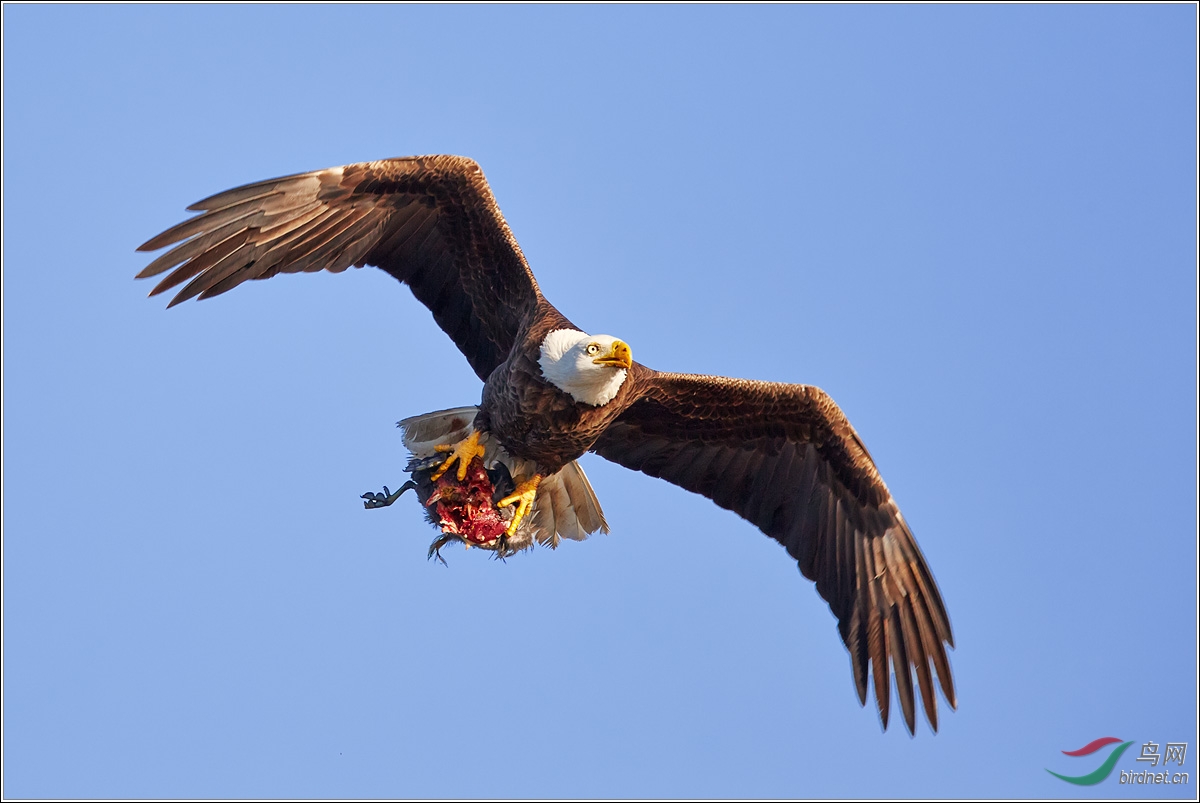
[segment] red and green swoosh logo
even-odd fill
[[[1130,741],[1123,741],[1114,737],[1104,737],[1095,740],[1077,750],[1069,751],[1062,751],[1065,755],[1075,757],[1088,756],[1112,744],[1120,743],[1096,770],[1085,775],[1077,776],[1069,776],[1060,774],[1047,769],[1047,772],[1064,781],[1078,785],[1095,785],[1106,779],[1111,773],[1116,763],[1124,752],[1134,742]]]

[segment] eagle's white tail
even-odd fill
[[[556,547],[561,538],[580,540],[597,531],[608,533],[609,529],[599,502],[587,477],[577,461],[572,461],[556,473],[542,478],[532,512],[524,521],[529,523],[529,532],[523,533],[527,526],[523,522],[517,533],[541,544]],[[436,446],[453,444],[470,436],[478,408],[473,406],[449,409],[406,418],[397,424],[403,431],[404,444],[415,457],[426,458],[436,454]],[[529,476],[533,469],[525,461],[514,458],[485,433],[479,441],[485,450],[484,467],[490,468],[500,461],[513,477]]]

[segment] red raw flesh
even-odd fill
[[[435,482],[435,494],[426,502],[427,506],[435,504],[443,533],[456,534],[470,544],[485,544],[493,541],[506,531],[508,523],[501,518],[492,501],[494,489],[480,458],[476,457],[469,464],[465,479],[461,483],[457,478],[457,471],[452,468]]]

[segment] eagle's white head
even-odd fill
[[[631,350],[623,341],[607,335],[591,335],[572,329],[559,329],[549,333],[541,344],[539,364],[543,375],[548,381],[580,402],[600,407],[615,398],[632,365]]]

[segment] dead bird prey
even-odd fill
[[[890,709],[889,657],[906,726],[915,730],[914,668],[928,722],[938,728],[933,673],[952,709],[956,700],[946,649],[954,640],[940,593],[910,530],[859,437],[829,395],[811,386],[657,372],[633,361],[629,345],[616,337],[583,333],[544,298],[476,163],[460,156],[427,156],[355,164],[267,180],[219,193],[188,207],[202,213],[147,241],[139,250],[154,251],[178,243],[139,273],[139,279],[166,273],[151,296],[185,284],[170,303],[219,295],[247,280],[291,273],[378,266],[409,287],[464,355],[484,385],[479,407],[445,411],[402,421],[416,474],[432,489],[441,479],[446,498],[420,501],[444,504],[460,539],[509,553],[538,541],[552,544],[607,529],[595,496],[576,460],[587,451],[708,497],[781,543],[831,607],[850,657],[859,700],[865,705],[869,673],[885,729]],[[479,477],[501,465],[511,487],[490,499]],[[387,492],[367,497],[379,506],[396,496]],[[473,518],[495,514],[503,527]]]
[[[542,479],[530,514],[516,521],[516,508],[500,504],[517,490],[512,477],[529,469],[495,444],[486,432],[478,436],[481,450],[467,462],[459,461],[457,471],[450,471],[446,456],[451,444],[461,443],[475,433],[473,423],[479,408],[469,407],[437,412],[402,420],[398,425],[404,430],[404,441],[412,455],[406,469],[413,478],[392,494],[385,485],[383,493],[363,493],[365,508],[372,509],[390,505],[407,490],[415,490],[426,509],[427,519],[443,533],[431,544],[428,555],[446,563],[439,550],[448,543],[457,542],[495,552],[501,559],[538,543],[555,548],[561,536],[580,541],[598,530],[607,533],[609,529],[591,486],[578,463],[573,461],[558,472]]]

